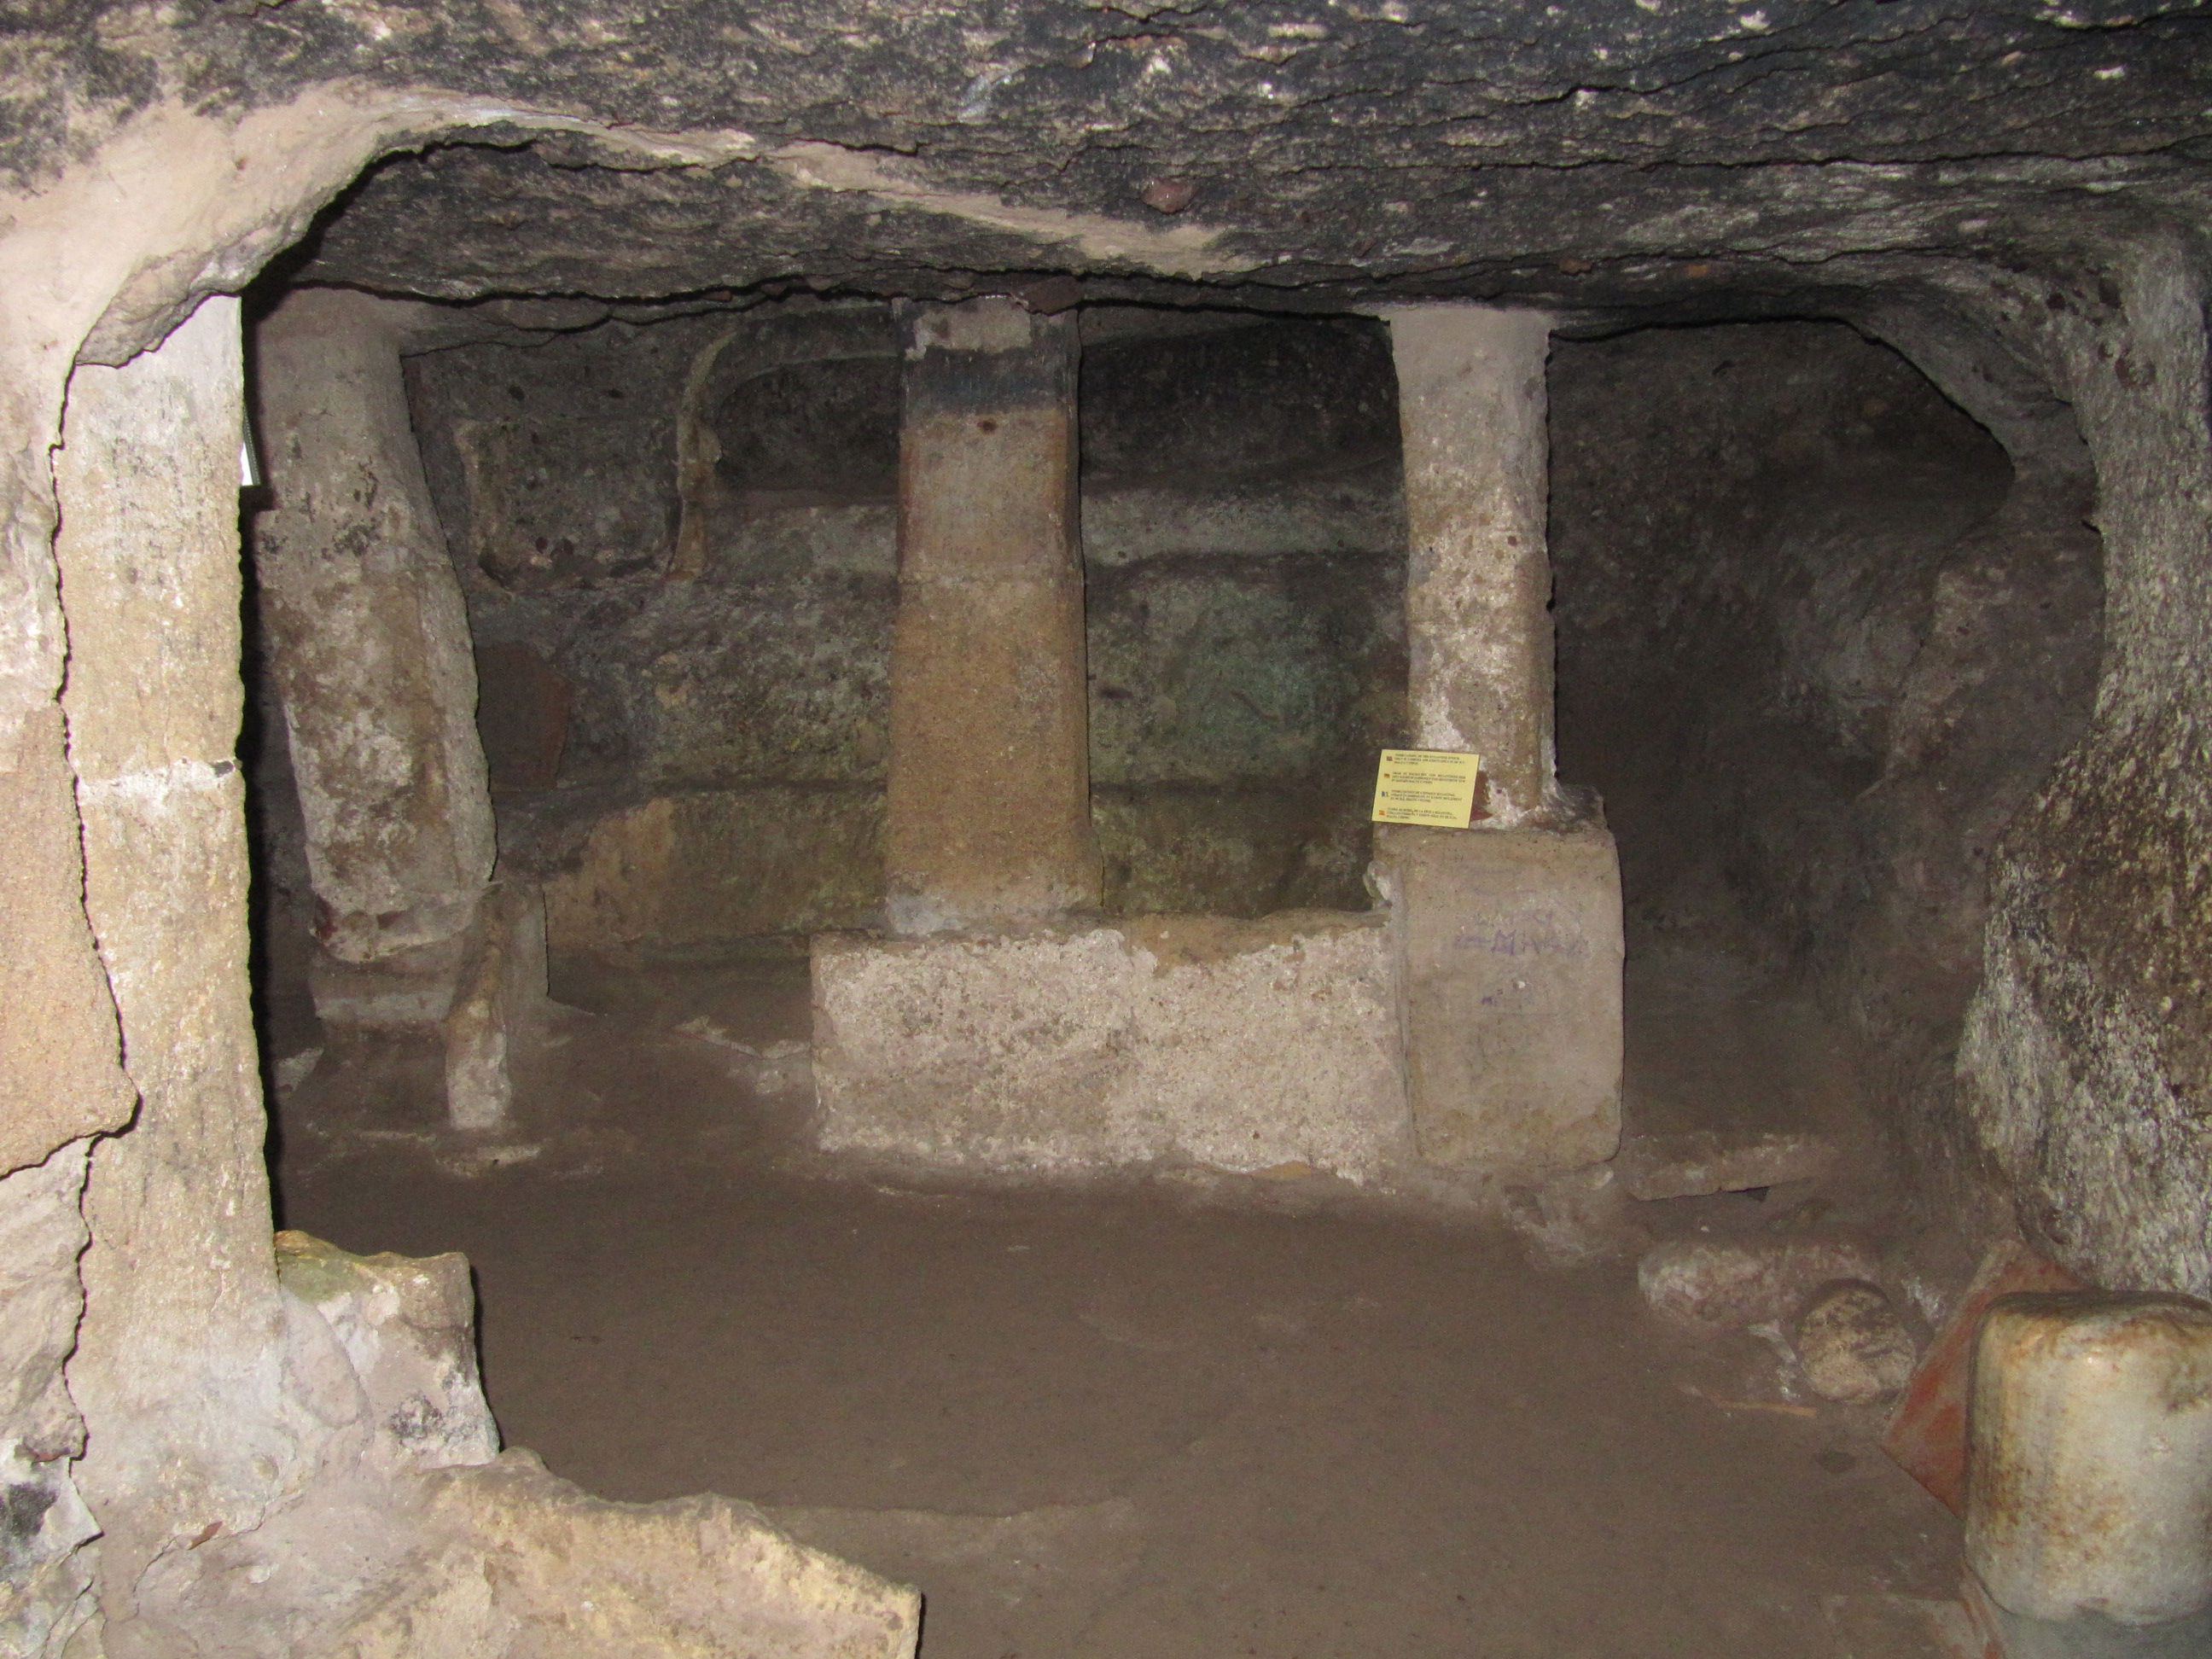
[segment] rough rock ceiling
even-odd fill
[[[401,3],[399,0],[209,0],[165,12],[54,3],[57,21],[18,31],[88,99],[127,103],[160,83],[213,102],[269,102],[325,80],[459,89],[519,112],[423,154],[388,159],[329,217],[296,275],[453,299],[501,293],[665,296],[777,284],[951,294],[998,272],[1084,273],[1101,295],[1159,298],[1195,291],[1321,299],[1386,291],[1508,294],[1582,305],[1691,304],[1702,286],[1770,291],[1778,307],[1820,284],[1863,285],[1851,262],[1952,255],[2048,265],[2129,231],[2204,223],[2212,167],[2212,6],[2081,0],[1287,0],[1281,4],[1151,0],[814,0]],[[616,126],[617,139],[526,130],[549,113]],[[639,132],[684,135],[684,165],[638,149]],[[16,100],[26,118],[10,159],[32,166],[41,113]]]

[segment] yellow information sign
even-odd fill
[[[1373,822],[1463,829],[1470,828],[1480,770],[1480,756],[1471,753],[1384,749],[1381,753],[1372,810]]]

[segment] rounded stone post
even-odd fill
[[[1076,337],[1072,318],[1033,315],[1013,300],[993,297],[908,312],[900,467],[899,597],[893,647],[885,842],[889,919],[895,932],[920,934],[1044,919],[1098,903],[1099,874],[1090,818],[1083,581],[1078,534],[1073,387]]]
[[[2008,1651],[2126,1655],[2205,1652],[2212,1638],[2212,1307],[2187,1297],[2076,1292],[2005,1296],[1991,1306],[1977,1345],[1972,1393],[1966,1534],[1966,1559],[1988,1595],[2018,1628],[2007,1627]]]

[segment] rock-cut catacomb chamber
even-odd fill
[[[53,1659],[600,1654],[1028,1659],[1589,1655],[1592,1659],[2123,1659],[2212,1652],[2212,1158],[2204,1123],[2212,915],[2212,513],[2203,18],[1920,1],[1765,9],[1182,8],[388,8],[297,3],[30,22],[0,231],[9,451],[1,635],[0,1652]]]

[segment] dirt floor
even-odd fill
[[[1875,1417],[1787,1398],[1767,1347],[1747,1335],[1698,1342],[1661,1329],[1640,1307],[1631,1256],[1543,1266],[1506,1230],[1431,1215],[1372,1212],[1255,1185],[1249,1202],[1171,1182],[1110,1193],[926,1191],[828,1180],[762,1154],[775,1136],[779,1018],[739,1031],[711,1011],[728,983],[655,1020],[646,1002],[565,1023],[549,1090],[597,1127],[525,1162],[441,1158],[407,1129],[417,1085],[406,1059],[331,1054],[287,1114],[350,1100],[355,1133],[295,1140],[283,1166],[283,1221],[358,1251],[466,1252],[478,1273],[486,1387],[507,1439],[606,1496],[647,1500],[708,1488],[760,1502],[798,1535],[923,1587],[926,1659],[1917,1659],[1938,1653],[1929,1621],[1957,1579],[1955,1523],[1874,1449]],[[1681,1226],[1774,1227],[1787,1214],[1739,1196],[1692,1201]],[[772,969],[737,987],[755,1009],[779,1007]]]

